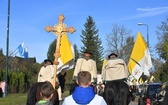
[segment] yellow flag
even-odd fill
[[[58,60],[59,63],[57,71],[57,74],[63,70],[69,70],[73,68],[74,66],[74,51],[73,47],[69,41],[67,35],[65,34],[67,33],[63,34],[61,38],[60,49],[60,56]]]
[[[105,59],[104,57],[102,68],[102,73],[101,73],[103,76],[104,67],[107,61],[106,57]]]
[[[132,51],[128,65],[128,67],[130,74],[134,76],[134,78],[136,78],[138,80],[142,74],[143,73],[148,76],[150,76],[149,69],[153,68],[152,67],[152,65],[150,53],[145,41],[142,36],[140,32],[138,32],[136,40]]]
[[[149,78],[149,82],[154,82],[155,78],[153,75]]]
[[[104,67],[107,61],[106,57],[105,59],[104,57],[103,63],[103,67]]]
[[[139,78],[138,82],[139,84],[143,84],[144,82],[142,78],[143,77]]]

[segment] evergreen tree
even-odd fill
[[[122,59],[123,58],[125,61],[127,65],[130,59],[130,56],[133,49],[134,43],[134,37],[130,36],[126,39],[126,45],[124,45],[122,49],[121,49],[123,53]]]
[[[73,48],[74,46],[74,50],[75,60],[75,63],[79,57],[79,52],[76,44],[74,44]]]
[[[0,50],[0,69],[5,69],[5,62],[6,64],[5,60],[5,56],[4,56],[2,48]]]
[[[54,61],[55,58],[54,55],[56,47],[56,38],[50,45],[48,49],[47,55],[48,56],[46,57],[52,61]]]
[[[0,56],[3,56],[3,50],[4,49],[0,48]]]
[[[93,59],[96,61],[97,65],[97,70],[100,71],[102,67],[102,63],[103,49],[102,44],[101,46],[102,42],[101,39],[99,37],[98,33],[98,29],[96,29],[96,26],[94,21],[92,17],[90,16],[86,19],[86,23],[84,25],[85,29],[83,30],[82,31],[82,35],[80,35],[82,39],[81,40],[84,46],[81,47],[80,53],[84,54],[82,53],[86,50],[92,51],[91,52],[93,53],[92,58]]]

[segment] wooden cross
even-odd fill
[[[57,37],[56,47],[54,55],[55,58],[54,63],[56,65],[54,69],[54,74],[53,85],[55,89],[56,76],[57,70],[57,65],[59,64],[58,59],[60,56],[60,43],[62,34],[66,32],[70,32],[71,34],[76,31],[75,30],[73,27],[66,28],[68,27],[65,26],[67,25],[63,23],[64,19],[65,19],[63,15],[61,13],[58,18],[58,22],[54,27],[48,26],[44,29],[48,32],[52,32],[50,31],[54,32],[54,33]]]

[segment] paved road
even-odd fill
[[[64,101],[60,101],[59,105],[62,105],[62,102]]]
[[[134,102],[130,102],[130,104],[128,105],[138,105],[138,103]]]

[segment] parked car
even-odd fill
[[[143,89],[142,93],[141,93],[138,101],[138,105],[160,105],[163,100],[164,96],[162,93],[163,89],[162,88],[162,83],[151,83],[146,86],[145,84],[145,87]]]

